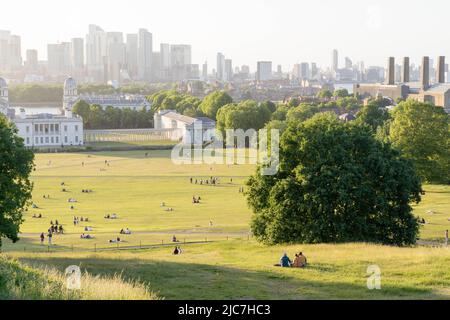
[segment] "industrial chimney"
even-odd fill
[[[436,78],[439,84],[440,83],[445,83],[445,56],[439,56],[438,59],[437,74]]]
[[[405,83],[411,82],[410,81],[410,58],[408,57],[404,57],[403,60],[402,78],[402,82]]]
[[[422,89],[426,90],[427,89],[429,88],[430,82],[429,78],[430,74],[429,71],[430,65],[429,58],[430,57],[426,56],[422,58],[421,75],[421,79]]]
[[[388,60],[387,80],[387,84],[390,85],[394,85],[395,83],[395,58],[393,57],[389,57]]]

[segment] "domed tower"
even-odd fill
[[[72,77],[70,77],[65,80],[64,85],[63,107],[64,111],[71,111],[73,106],[76,102],[78,99],[77,83],[76,82]]]
[[[0,77],[0,112],[6,115],[9,104],[8,88],[7,83],[4,79]]]

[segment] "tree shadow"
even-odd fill
[[[108,275],[119,273],[126,279],[142,281],[150,285],[150,289],[165,299],[184,300],[213,300],[217,299],[236,300],[268,299],[272,300],[287,299],[426,299],[448,299],[448,296],[441,294],[436,290],[406,286],[399,283],[384,285],[381,290],[367,290],[367,277],[362,271],[358,283],[336,280],[336,277],[327,277],[327,273],[337,272],[341,267],[329,264],[319,264],[303,269],[283,269],[265,265],[265,270],[248,270],[227,266],[212,265],[189,263],[183,263],[181,254],[179,261],[173,262],[137,259],[105,259],[95,256],[79,259],[75,258],[45,257],[23,258],[22,261],[32,265],[50,265],[62,271],[69,266],[74,265],[80,266],[84,270],[94,275]]]

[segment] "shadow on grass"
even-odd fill
[[[189,299],[194,300],[207,299],[247,299],[269,299],[273,300],[282,299],[448,299],[448,296],[442,295],[431,289],[419,288],[397,284],[384,285],[382,290],[368,290],[366,286],[366,275],[361,273],[357,284],[353,280],[343,281],[336,281],[337,276],[327,279],[330,273],[336,273],[340,267],[328,264],[324,265],[320,264],[303,269],[283,269],[267,266],[267,270],[246,270],[232,267],[178,262],[157,261],[136,259],[106,259],[93,257],[79,259],[73,258],[55,258],[39,257],[31,259],[24,258],[20,260],[35,266],[49,265],[62,271],[70,265],[76,265],[94,275],[110,275],[116,273],[121,273],[125,279],[137,280],[150,284],[151,290],[166,299]]]

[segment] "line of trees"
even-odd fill
[[[128,108],[121,109],[109,106],[105,108],[99,105],[90,105],[84,101],[81,100],[76,103],[73,108],[73,113],[79,115],[83,118],[84,128],[87,129],[126,129],[149,128],[153,127],[153,112],[144,108],[141,110],[135,110]]]

